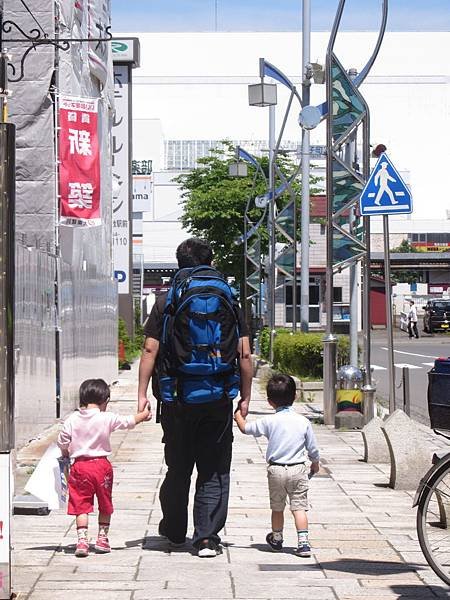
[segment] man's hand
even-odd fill
[[[134,416],[136,425],[145,421],[150,421],[152,417],[151,407],[149,402],[147,402],[142,410],[138,410],[140,411]]]
[[[152,412],[150,402],[149,403],[148,401],[143,410],[143,413],[146,414],[145,421],[150,421],[152,418]]]
[[[242,417],[246,418],[248,414],[249,409],[249,405],[250,399],[241,399],[238,403],[238,408],[242,416]]]
[[[138,399],[138,412],[140,412],[144,411],[148,404],[150,406],[147,396],[139,396]]]

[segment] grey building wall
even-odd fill
[[[78,387],[83,379],[102,376],[108,382],[117,377],[117,287],[113,278],[111,244],[111,217],[112,211],[110,134],[113,110],[112,64],[109,44],[73,43],[67,53],[50,45],[40,46],[30,52],[24,64],[24,79],[11,83],[12,95],[9,101],[10,120],[17,126],[16,234],[18,242],[17,254],[16,315],[16,435],[19,446],[55,419],[58,410],[56,398],[60,395],[60,415],[64,416],[77,405]],[[60,226],[57,181],[57,145],[56,124],[58,94],[99,98],[99,135],[101,166],[101,225],[96,227]],[[4,19],[14,21],[26,32],[37,29],[51,37],[84,38],[103,35],[110,20],[109,0],[92,0],[82,3],[65,0],[56,2],[26,1],[35,21],[19,0],[4,0]],[[17,77],[20,73],[20,60],[29,45],[6,43],[12,54]],[[12,29],[10,37],[21,38],[20,31]]]

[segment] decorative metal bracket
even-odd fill
[[[110,42],[113,38],[111,31],[111,26],[104,27],[105,37],[89,38],[62,38],[56,37],[52,38],[40,28],[32,28],[28,33],[15,22],[11,20],[1,21],[0,22],[0,49],[2,49],[8,44],[29,44],[29,46],[24,52],[20,60],[20,66],[17,67],[11,63],[8,64],[12,74],[8,81],[14,83],[21,81],[24,77],[25,62],[30,52],[41,46],[52,46],[62,51],[68,51],[72,43],[97,43],[96,49],[101,43]],[[4,34],[10,34],[15,28],[22,37],[17,39],[3,37]]]

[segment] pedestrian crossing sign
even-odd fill
[[[379,158],[360,196],[360,209],[361,215],[365,216],[399,214],[407,214],[412,213],[412,197],[410,191],[388,157],[384,152]]]

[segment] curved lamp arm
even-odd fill
[[[388,0],[382,0],[382,19],[376,44],[373,53],[366,64],[361,71],[353,81],[354,85],[359,88],[366,78],[370,71],[378,55],[384,36],[386,30],[388,14]],[[328,46],[328,53],[333,50],[344,8],[345,0],[340,0]],[[327,102],[325,102],[317,106],[322,116],[322,120],[327,117],[328,109]]]
[[[248,217],[248,212],[250,207],[250,203],[255,199],[252,193],[251,193],[248,198],[245,209],[244,217],[246,220],[245,229],[245,233],[234,240],[234,245],[240,245],[245,242],[256,233],[266,216],[267,206],[264,207],[263,213],[257,223],[252,225],[248,230],[246,226]],[[251,154],[239,146],[236,146],[236,158],[249,163],[255,167],[255,171],[252,183],[252,191],[253,193],[258,175],[261,175],[267,186],[267,178],[263,170],[259,161]]]

